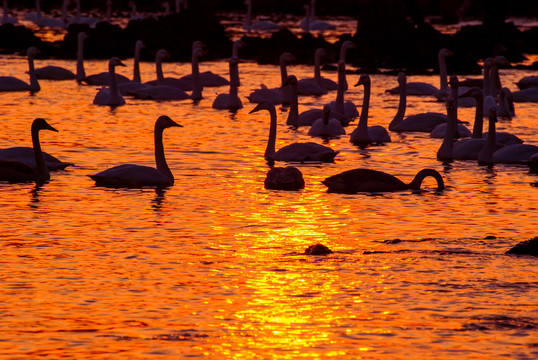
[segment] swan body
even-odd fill
[[[36,76],[38,79],[59,80],[71,80],[76,79],[75,74],[71,71],[62,67],[50,65],[35,69]]]
[[[243,26],[244,30],[249,31],[262,32],[266,32],[277,31],[285,28],[281,25],[270,21],[264,21],[252,22],[252,0],[245,0],[245,4],[247,5],[247,12],[245,22]]]
[[[180,89],[176,87],[165,85],[156,85],[152,86],[143,86],[136,89],[127,91],[127,95],[133,96],[135,99],[152,100],[162,101],[175,100],[183,100],[191,98],[189,94]]]
[[[34,163],[30,164],[26,161],[21,161],[18,159],[6,159],[2,158],[0,161],[0,181],[19,182],[37,181],[40,182],[48,181],[50,178],[50,173],[44,158],[39,139],[39,130],[48,130],[57,132],[57,130],[51,126],[42,118],[38,118],[33,121],[31,129],[32,141],[33,145]]]
[[[360,115],[354,103],[350,101],[344,101],[344,94],[347,88],[347,84],[345,72],[345,60],[339,60],[338,65],[338,84],[337,95],[336,100],[329,103],[332,112],[345,115],[349,120],[354,119]]]
[[[533,87],[538,87],[538,76],[534,75],[532,76],[526,76],[520,79],[516,84],[519,89],[522,90]]]
[[[277,118],[274,104],[269,102],[262,102],[249,112],[253,113],[258,111],[264,109],[269,111],[271,120],[269,137],[265,153],[265,158],[270,161],[301,162],[333,162],[335,157],[339,153],[330,148],[322,145],[310,142],[304,143],[293,143],[275,151],[277,127]]]
[[[311,0],[310,6],[305,4],[306,16],[300,21],[300,26],[303,30],[307,32],[312,31],[321,31],[332,30],[336,29],[336,25],[322,21],[316,19],[315,14],[315,0]]]
[[[249,96],[247,96],[250,102],[256,103],[260,103],[266,101],[272,102],[274,104],[287,103],[291,103],[291,91],[283,85],[286,83],[288,77],[287,72],[287,64],[294,60],[294,57],[289,53],[286,52],[281,54],[279,61],[280,65],[281,79],[281,87],[271,89],[262,84],[260,89],[255,90],[251,92]]]
[[[353,169],[327,178],[321,182],[328,187],[328,192],[336,193],[351,194],[362,192],[374,193],[379,192],[389,192],[407,190],[420,190],[420,187],[425,177],[430,176],[434,177],[437,182],[437,191],[441,191],[445,188],[442,176],[435,169],[424,169],[418,172],[412,181],[408,184],[391,175],[384,172],[368,169]]]
[[[370,76],[362,73],[356,86],[360,85],[364,85],[364,95],[360,119],[358,124],[350,136],[350,140],[353,144],[361,146],[366,146],[374,143],[379,144],[392,141],[386,129],[379,125],[373,126],[368,126],[367,122],[368,118],[369,105],[371,86]]]
[[[430,132],[430,137],[433,138],[444,138],[444,137],[446,133],[447,126],[447,122],[439,124]],[[454,136],[456,138],[465,138],[470,137],[472,136],[472,132],[464,125],[460,123],[457,123],[456,128],[456,132]]]
[[[157,79],[144,83],[147,85],[163,85],[175,87],[184,91],[189,91],[193,90],[193,86],[191,82],[176,78],[164,77],[162,67],[162,63],[163,59],[169,56],[166,50],[162,49],[157,51],[155,59],[156,71]]]
[[[448,90],[447,73],[446,58],[452,55],[453,53],[447,49],[441,49],[438,54],[438,58],[440,74],[440,89],[438,89],[434,86],[430,84],[421,82],[410,82],[406,84],[406,91],[408,95],[427,96],[434,96],[442,92],[447,92]],[[399,86],[394,88],[386,90],[388,93],[395,94],[399,94],[401,87]]]
[[[525,89],[517,91],[512,92],[513,101],[516,102],[538,102],[538,87],[530,87]]]
[[[119,93],[117,81],[115,75],[115,66],[125,66],[118,57],[114,57],[110,59],[109,64],[110,87],[104,87],[100,89],[94,98],[93,103],[94,105],[98,105],[119,106],[125,105],[125,101],[122,95]]]
[[[305,184],[304,179],[300,170],[292,166],[288,166],[283,168],[279,167],[275,167],[270,170],[267,174],[266,178],[264,182],[264,186],[266,189],[295,191],[304,188]]]
[[[81,7],[80,0],[74,0],[76,5],[76,13],[74,17],[69,20],[70,25],[71,24],[85,24],[89,25],[93,27],[97,23],[101,21],[99,18],[82,16],[81,13]]]
[[[237,83],[233,80],[238,72],[238,59],[233,57],[229,59],[230,85],[230,89],[229,93],[225,94],[219,94],[215,99],[212,105],[213,108],[220,109],[233,109],[231,110],[239,109],[243,107],[242,103],[237,93],[238,92]]]
[[[88,176],[95,181],[96,186],[115,187],[121,187],[170,186],[174,184],[174,177],[166,162],[163,144],[163,130],[170,127],[182,127],[167,116],[163,115],[156,120],[154,129],[155,155],[156,168],[131,164],[127,164],[116,166],[93,175]]]
[[[229,85],[230,83],[227,79],[217,74],[212,73],[211,71],[201,72],[197,69],[198,74],[200,83],[202,87],[217,87]],[[203,48],[204,44],[198,40],[193,43],[193,53],[197,49],[201,49],[201,53],[200,56],[205,52]],[[192,83],[193,81],[193,73],[185,76],[179,79]],[[192,65],[194,74],[194,67],[199,68],[199,56],[192,59],[193,63]]]
[[[526,164],[530,161],[532,157],[538,154],[538,146],[534,145],[526,144],[512,144],[501,148],[495,151],[492,156],[492,163],[519,164]]]
[[[312,125],[308,133],[311,136],[317,136],[329,138],[337,137],[346,133],[341,123],[338,119],[332,118],[330,116],[330,105],[325,105],[323,109],[323,117],[315,121]]]
[[[0,76],[0,92],[17,91],[23,91],[38,92],[40,88],[35,71],[34,62],[34,57],[40,52],[34,47],[30,47],[27,51],[27,57],[28,61],[30,82],[29,84],[25,82],[14,77],[6,76]]]
[[[332,89],[331,81],[329,79],[325,79],[325,81],[322,81],[321,72],[321,60],[322,56],[326,54],[324,48],[318,48],[315,53],[314,78],[310,78],[302,79],[298,81],[298,94],[303,95],[313,95],[317,96],[322,95],[327,93],[328,89],[325,85],[329,84]],[[333,88],[335,89],[337,88],[336,83],[332,82],[336,87]]]
[[[0,161],[11,161],[23,163],[33,168],[36,168],[36,164],[34,154],[34,149],[31,147],[9,147],[11,148],[0,149]],[[45,162],[49,171],[53,171],[62,170],[69,166],[73,165],[72,163],[64,162],[53,156],[45,152],[42,152]]]

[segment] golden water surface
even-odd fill
[[[535,258],[504,255],[505,251],[520,241],[536,236],[537,188],[530,185],[538,178],[524,166],[481,167],[472,161],[439,162],[435,155],[441,141],[420,133],[391,134],[393,143],[362,150],[350,144],[348,135],[327,143],[340,152],[334,164],[299,165],[306,182],[305,190],[294,192],[264,190],[263,183],[268,168],[263,157],[270,123],[267,112],[247,113],[255,106],[244,97],[261,83],[274,88],[281,81],[277,67],[240,63],[242,85],[239,91],[245,107],[235,114],[210,108],[214,98],[227,88],[206,88],[199,104],[191,101],[154,102],[129,99],[118,110],[91,104],[97,89],[70,81],[40,81],[42,90],[33,96],[25,92],[0,94],[0,147],[31,146],[30,127],[33,118],[43,117],[60,132],[41,131],[42,149],[76,165],[54,174],[46,185],[0,183],[0,318],[0,358],[27,358],[132,359],[163,358],[260,359],[451,359],[538,358],[537,270]],[[163,137],[167,159],[177,182],[166,190],[98,188],[87,175],[125,162],[154,166],[152,132],[155,119],[165,113],[185,127],[167,129]],[[358,166],[385,171],[407,182],[422,168],[431,167],[442,173],[448,188],[441,193],[432,192],[434,184],[427,179],[424,193],[399,192],[380,195],[343,195],[327,193],[321,179]],[[373,75],[370,123],[387,126],[396,112],[398,98],[383,91],[396,85],[395,76]],[[515,119],[498,121],[498,129],[516,133],[528,143],[538,145],[536,104],[517,104]],[[285,126],[288,108],[278,107],[278,148],[295,141],[312,141],[304,127],[296,131]],[[27,79],[25,58],[0,58],[1,74]],[[427,98],[409,97],[408,114],[429,111],[444,112],[444,105]],[[335,92],[319,98],[300,97],[300,111],[318,107],[335,98]],[[324,243],[336,253],[326,257],[304,256],[304,248],[316,243]],[[178,77],[190,72],[190,64],[164,64],[165,75]],[[502,70],[503,84],[516,91],[514,82],[529,72]],[[200,69],[227,75],[227,62],[203,62]],[[87,75],[107,70],[106,61],[86,61]],[[312,68],[292,65],[288,71],[300,78],[312,76]],[[362,89],[351,87],[346,99],[362,104]],[[143,81],[155,78],[153,64],[142,63]],[[472,122],[474,109],[460,109],[459,118]],[[415,76],[411,81],[426,81],[438,86],[438,78]],[[74,70],[74,61],[57,61],[53,63]],[[131,59],[127,59],[121,73],[130,76]],[[348,81],[353,86],[359,76],[349,74]],[[52,61],[38,60],[36,66],[44,66]],[[358,121],[346,128],[349,135]],[[336,81],[336,73],[324,74]]]

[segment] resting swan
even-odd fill
[[[156,52],[155,59],[156,73],[157,79],[144,83],[147,85],[165,85],[175,87],[184,91],[189,91],[193,90],[193,86],[190,81],[183,80],[178,78],[164,77],[163,72],[162,65],[163,59],[168,57],[169,55],[167,51],[163,49],[161,49]],[[193,58],[195,55],[193,51]]]
[[[33,181],[44,182],[50,180],[50,175],[41,147],[39,139],[39,130],[49,130],[57,132],[57,130],[51,126],[42,118],[38,118],[33,121],[31,129],[33,148],[34,161],[31,165],[25,157],[23,161],[16,159],[0,159],[0,181],[19,182],[24,182]]]
[[[276,151],[277,117],[274,103],[265,101],[259,104],[252,110],[249,113],[251,114],[260,110],[265,109],[270,113],[270,128],[268,141],[265,153],[265,158],[269,161],[301,162],[333,162],[335,157],[339,153],[326,146],[310,142],[304,143],[294,143],[286,146]]]
[[[237,83],[233,80],[238,72],[238,58],[233,57],[229,59],[230,86],[229,93],[219,94],[215,99],[212,105],[213,108],[218,109],[230,109],[235,110],[239,109],[243,107],[242,103],[238,95],[238,90]]]
[[[117,187],[136,187],[155,186],[164,187],[174,185],[174,177],[166,162],[163,144],[163,130],[170,127],[183,127],[167,116],[163,115],[156,120],[154,130],[155,158],[156,168],[130,164],[126,164],[113,167],[94,175],[88,176],[96,182],[96,186]]]
[[[414,179],[408,184],[391,175],[384,172],[368,169],[353,169],[327,178],[321,182],[328,187],[328,192],[334,193],[353,194],[361,192],[368,192],[370,193],[399,191],[408,189],[418,191],[425,177],[432,176],[437,182],[437,191],[441,191],[445,188],[442,176],[435,169],[424,169],[418,172]]]
[[[346,134],[345,130],[339,120],[330,117],[331,110],[328,104],[324,106],[322,118],[315,121],[312,125],[308,133],[311,136],[317,136],[327,138],[331,138],[338,137]]]
[[[279,167],[275,167],[271,168],[267,174],[266,178],[264,182],[264,186],[266,189],[295,191],[304,188],[305,184],[302,174],[298,168],[292,166],[288,166],[284,168]]]
[[[321,59],[325,52],[324,48],[318,48],[315,53],[314,78],[307,78],[299,80],[297,84],[298,86],[298,94],[303,95],[312,95],[317,96],[322,95],[327,93],[327,89],[324,85],[320,74],[321,72]]]
[[[115,66],[125,66],[118,57],[114,57],[109,60],[109,69],[108,73],[110,77],[110,87],[104,87],[99,90],[95,96],[93,102],[94,105],[98,105],[119,106],[125,105],[125,101],[123,97],[119,92],[118,87],[117,80],[115,76]]]
[[[28,61],[30,82],[29,84],[25,82],[14,77],[8,76],[0,76],[0,92],[19,91],[29,91],[33,93],[40,91],[40,86],[38,82],[37,77],[35,73],[34,62],[34,57],[40,52],[34,47],[30,47],[27,51],[27,57]]]
[[[354,144],[362,147],[372,144],[379,144],[392,141],[386,129],[379,125],[371,126],[367,125],[371,86],[371,81],[369,75],[365,74],[361,74],[359,80],[355,86],[362,85],[364,86],[364,95],[360,119],[357,126],[350,136],[350,141]]]
[[[193,55],[196,49],[201,49],[201,53],[196,57],[193,56],[192,61],[192,67],[193,71],[191,74],[184,76],[180,79],[191,83],[191,87],[192,86],[194,70],[195,68],[199,75],[200,83],[202,87],[216,87],[229,85],[229,81],[223,77],[210,71],[203,72],[199,73],[199,57],[204,54],[205,54],[204,45],[201,41],[195,41],[192,46]]]
[[[438,58],[440,74],[440,89],[438,89],[434,86],[430,84],[421,82],[410,82],[406,84],[406,90],[408,95],[435,95],[441,92],[448,92],[447,73],[446,58],[451,55],[453,55],[453,53],[447,49],[441,49],[438,54]],[[393,94],[397,94],[401,91],[399,86],[385,91],[389,93]]]
[[[290,53],[286,52],[281,54],[279,61],[280,65],[281,79],[281,87],[277,88],[270,89],[262,84],[260,89],[255,90],[251,92],[249,96],[247,96],[250,102],[256,103],[260,103],[265,101],[269,101],[275,104],[286,103],[290,103],[291,99],[291,94],[289,89],[284,85],[288,78],[287,71],[287,64],[293,61],[295,59]]]

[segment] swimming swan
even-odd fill
[[[161,49],[156,52],[155,59],[156,73],[157,79],[144,83],[147,85],[164,85],[171,86],[175,87],[184,91],[189,91],[193,90],[193,86],[190,81],[183,80],[178,78],[164,77],[162,66],[163,59],[168,57],[169,55],[167,51],[163,49]]]
[[[267,174],[266,178],[264,182],[264,186],[266,189],[295,191],[304,188],[305,184],[304,179],[300,170],[292,166],[288,166],[283,168],[279,167],[271,168]]]
[[[314,77],[302,79],[298,81],[298,94],[303,95],[312,95],[317,96],[322,95],[327,93],[328,89],[324,85],[325,82],[322,81],[321,72],[321,59],[324,54],[325,56],[325,50],[322,48],[318,48],[315,52]]]
[[[313,136],[317,136],[327,138],[332,138],[337,137],[341,135],[345,135],[346,133],[341,123],[338,119],[332,118],[330,116],[331,112],[330,107],[328,104],[323,107],[323,112],[322,117],[314,122],[309,130],[308,135]]]
[[[44,158],[39,139],[39,130],[49,130],[57,132],[57,130],[51,126],[42,118],[38,118],[33,121],[31,128],[32,139],[33,147],[34,163],[30,164],[26,161],[21,161],[18,159],[0,159],[0,181],[19,182],[35,181],[42,182],[50,180],[50,173]]]
[[[109,69],[108,73],[110,77],[110,87],[104,87],[99,90],[95,96],[93,102],[94,105],[98,105],[119,106],[125,105],[125,101],[123,97],[119,92],[118,88],[117,79],[115,76],[115,66],[125,66],[118,57],[114,57],[109,60]]]
[[[328,192],[333,193],[353,194],[361,192],[368,192],[370,193],[399,191],[408,189],[418,191],[425,177],[430,176],[434,178],[437,182],[437,191],[442,191],[445,187],[442,176],[435,169],[424,169],[418,172],[412,181],[408,184],[391,175],[384,172],[368,169],[352,169],[329,177],[321,182],[328,187]]]
[[[287,64],[293,61],[294,57],[288,52],[285,52],[281,54],[279,61],[280,65],[281,79],[281,86],[278,88],[273,88],[271,89],[262,84],[260,89],[255,90],[251,92],[249,96],[247,96],[250,102],[256,103],[260,103],[265,101],[269,101],[275,104],[286,103],[291,103],[291,92],[288,87],[284,86],[286,82],[288,77],[287,70]]]
[[[233,79],[235,78],[238,71],[238,58],[231,57],[229,60],[230,89],[228,93],[219,94],[215,99],[212,105],[213,108],[218,109],[230,109],[234,110],[239,109],[243,107],[241,100],[238,96],[238,92],[237,83]]]
[[[362,85],[364,86],[364,95],[360,119],[357,126],[350,136],[350,141],[354,144],[360,146],[366,146],[373,143],[378,144],[387,142],[391,142],[390,136],[385,128],[379,125],[371,126],[367,125],[371,86],[370,76],[366,74],[361,74],[359,80],[355,86]]]
[[[259,104],[252,110],[249,113],[251,114],[263,109],[268,110],[270,117],[270,128],[268,141],[265,153],[265,158],[269,161],[302,162],[333,162],[335,157],[339,153],[326,146],[310,142],[304,143],[293,143],[275,151],[277,128],[277,117],[274,103],[265,101]]]
[[[344,94],[347,89],[347,85],[345,69],[345,60],[339,60],[338,65],[338,84],[336,100],[330,102],[331,111],[337,114],[342,114],[348,119],[347,122],[359,116],[359,113],[354,103],[350,101],[344,101]],[[343,123],[343,125],[347,125],[347,123]]]
[[[245,20],[243,27],[245,31],[256,31],[261,32],[268,31],[266,32],[273,31],[277,31],[285,28],[281,25],[277,24],[270,21],[264,21],[252,22],[252,0],[245,0],[245,5],[247,5],[247,12]]]
[[[201,49],[201,53],[196,57],[192,57],[192,68],[193,70],[191,74],[184,76],[180,79],[191,83],[192,85],[193,79],[194,69],[195,67],[199,77],[199,80],[202,87],[217,87],[229,85],[229,81],[223,77],[210,71],[200,72],[199,69],[199,57],[205,54],[206,52],[204,48],[205,45],[200,41],[194,41],[192,47],[193,54],[196,49]]]
[[[17,18],[9,15],[9,12],[7,0],[3,0],[3,15],[1,20],[0,21],[1,24],[17,24],[18,22]]]
[[[0,76],[0,92],[19,91],[29,91],[33,93],[40,91],[40,86],[37,79],[35,72],[34,63],[34,57],[40,52],[34,47],[30,47],[27,51],[27,55],[29,70],[30,84],[11,76]]]
[[[156,168],[130,164],[119,165],[93,175],[88,176],[95,181],[96,186],[119,187],[170,186],[174,184],[174,177],[166,162],[163,144],[163,130],[170,127],[183,127],[167,116],[163,115],[156,120],[154,130],[155,158]]]

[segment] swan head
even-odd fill
[[[81,41],[82,41],[87,38],[87,34],[84,32],[80,32],[78,35],[78,40]]]
[[[295,86],[297,85],[297,79],[295,75],[289,75],[287,78],[286,82],[282,85],[284,86],[288,85]]]
[[[168,116],[164,115],[161,115],[156,121],[155,125],[156,129],[157,127],[163,129],[171,127],[183,127],[183,126],[177,123]]]
[[[35,47],[29,47],[27,50],[27,56],[32,58],[38,55],[41,52]]]
[[[201,49],[205,48],[205,44],[201,41],[197,40],[198,41],[194,41],[192,45],[192,49],[193,51],[198,48],[202,48]]]
[[[370,76],[367,74],[361,74],[358,81],[355,85],[356,86],[369,84],[371,83]]]
[[[322,117],[324,122],[327,123],[328,123],[330,117],[331,109],[330,105],[329,104],[325,104],[323,108],[323,117]]]
[[[295,60],[295,57],[288,52],[283,52],[280,57],[280,61],[283,62],[289,63]]]
[[[135,48],[139,50],[145,47],[142,41],[140,40],[138,40],[135,44]]]
[[[324,48],[317,48],[315,52],[315,57],[319,57],[320,58],[326,55],[326,52]]]
[[[403,86],[404,85],[406,84],[406,74],[403,72],[399,72],[398,75],[398,81],[399,85]]]
[[[31,130],[32,128],[32,132],[42,130],[48,130],[56,132],[58,132],[58,130],[57,130],[46,122],[47,121],[42,118],[37,118],[33,121],[32,125]]]
[[[445,48],[444,48],[440,50],[438,54],[439,57],[445,58],[453,55],[453,52]]]
[[[275,106],[272,102],[266,101],[259,103],[256,107],[249,112],[249,114],[251,114],[261,110],[266,110],[271,111],[271,110],[275,111]]]
[[[347,50],[356,47],[355,43],[349,40],[347,40],[343,42],[341,46],[341,50]]]
[[[486,59],[485,59],[483,67],[484,67],[484,69],[488,70],[493,66],[494,60],[492,58],[488,58]]]
[[[493,60],[494,64],[497,65],[510,65],[510,62],[505,58],[507,57],[501,56],[496,56]]]
[[[194,48],[192,56],[195,58],[199,58],[204,55],[206,54],[206,52],[203,48],[199,47],[195,49]]]
[[[156,60],[161,60],[168,57],[169,55],[167,51],[163,49],[161,49],[157,51],[156,56]]]
[[[109,61],[109,66],[127,66],[117,57],[112,57]]]

